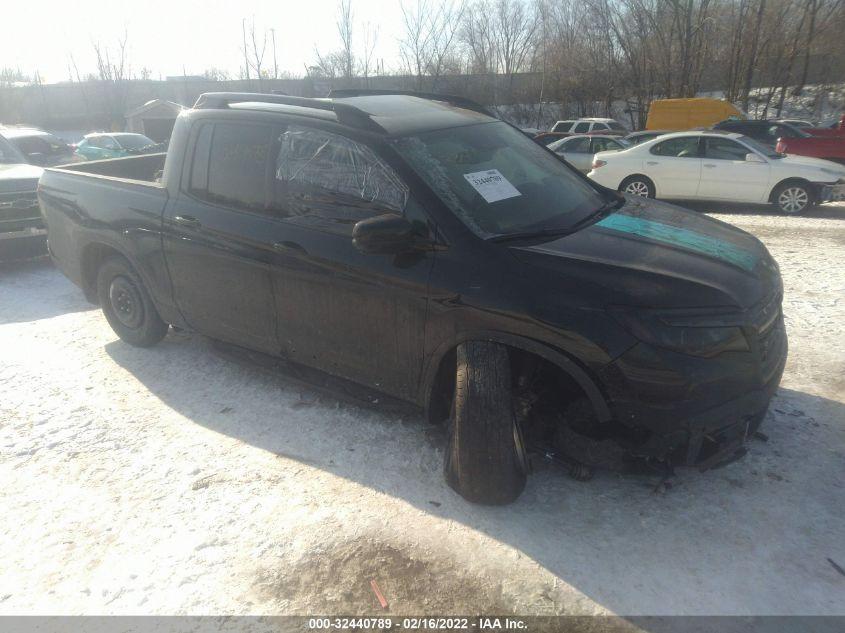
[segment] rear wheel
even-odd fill
[[[121,339],[134,346],[147,347],[154,345],[163,339],[169,327],[160,317],[142,281],[126,259],[119,257],[113,257],[105,261],[100,267],[97,278],[97,292],[99,301],[107,320],[114,331]]]
[[[773,202],[782,213],[790,215],[794,215],[802,213],[812,207],[815,201],[813,194],[806,184],[801,182],[788,182],[778,186],[773,194]]]
[[[512,502],[521,494],[527,479],[528,465],[523,441],[514,413],[508,352],[505,347],[491,342],[470,341],[458,346],[455,391],[451,419],[451,431],[444,464],[446,479],[450,486],[469,501],[482,504],[499,505]]]
[[[656,194],[654,184],[647,178],[643,176],[630,176],[623,181],[618,188],[620,192],[643,197],[654,198]]]

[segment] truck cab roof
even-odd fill
[[[427,131],[494,121],[496,117],[481,105],[464,98],[447,95],[433,95],[413,93],[350,90],[346,91],[333,91],[328,98],[309,98],[270,94],[232,93],[208,93],[201,95],[194,106],[194,110],[217,110],[221,109],[275,112],[332,121],[371,132],[391,136],[405,136]]]

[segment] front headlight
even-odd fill
[[[628,332],[641,341],[662,348],[681,353],[703,357],[712,357],[727,351],[749,351],[748,342],[740,326],[732,323],[731,315],[722,313],[709,313],[705,311],[639,311],[627,309],[613,310],[614,317]]]

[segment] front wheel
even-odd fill
[[[528,464],[521,433],[515,417],[512,397],[510,365],[507,348],[495,343],[470,340],[460,345],[457,350],[456,384],[451,419],[451,431],[446,452],[444,467],[447,483],[468,501],[482,504],[499,505],[510,503],[520,495],[526,484]]]
[[[654,185],[649,179],[642,176],[632,176],[627,178],[620,184],[619,189],[620,192],[642,197],[654,198],[656,194]]]
[[[97,295],[105,317],[114,331],[121,339],[134,346],[149,347],[164,339],[169,327],[160,317],[143,283],[128,261],[121,257],[114,257],[105,261],[99,269],[97,279]]]
[[[798,182],[792,182],[783,184],[778,186],[773,195],[773,202],[782,213],[790,215],[796,215],[802,213],[810,208],[814,203],[813,194],[805,184]]]

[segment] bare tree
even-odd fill
[[[341,47],[340,51],[342,66],[342,75],[346,78],[354,77],[356,66],[355,56],[353,48],[353,16],[350,0],[341,0],[339,7],[339,16],[336,22],[337,29],[341,42]]]
[[[127,109],[129,86],[128,81],[131,76],[131,69],[128,59],[128,34],[125,29],[123,35],[117,41],[116,48],[112,49],[98,41],[92,42],[97,64],[97,80],[102,83],[108,109],[109,127],[122,129],[125,122],[124,116]]]
[[[400,4],[403,17],[404,34],[399,43],[401,57],[407,72],[415,77],[417,89],[422,91],[425,78],[430,78],[430,90],[436,90],[437,83],[451,55],[455,53],[456,38],[464,11],[464,3],[459,0],[416,0],[416,5],[409,5],[404,2]]]
[[[244,27],[244,52],[246,64],[247,79],[249,79],[249,70],[252,69],[259,83],[259,90],[261,89],[263,80],[267,74],[263,67],[267,44],[267,30],[263,30],[259,35],[257,32],[254,15],[247,29],[245,20],[243,21]]]

